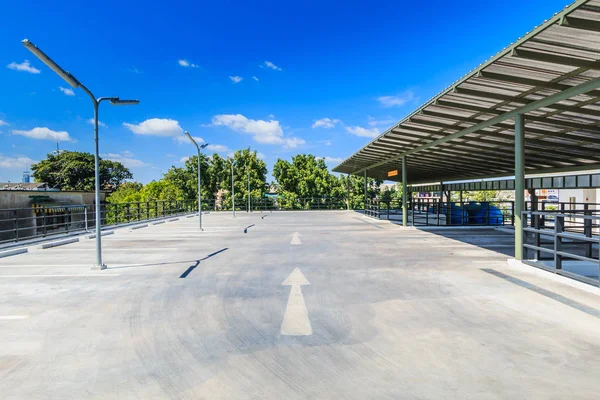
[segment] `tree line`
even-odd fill
[[[267,167],[264,161],[259,158],[256,151],[249,149],[237,150],[231,157],[224,158],[215,153],[211,156],[202,154],[200,159],[203,199],[218,199],[220,206],[227,209],[231,208],[232,161],[236,204],[245,204],[249,197],[254,201],[264,198],[266,193],[277,193],[277,202],[284,208],[290,208],[298,199],[322,199],[326,198],[349,199],[350,208],[361,207],[364,199],[364,177],[332,174],[323,159],[310,154],[300,154],[292,157],[291,161],[278,159],[274,165],[272,173],[274,181],[267,183]],[[182,167],[173,166],[158,179],[144,185],[133,180],[132,172],[120,162],[105,160],[100,161],[101,188],[113,191],[106,199],[111,203],[142,202],[160,200],[189,200],[194,202],[197,198],[198,156],[193,156],[186,160]],[[89,191],[94,189],[94,159],[91,153],[65,151],[64,152],[49,154],[46,159],[32,166],[32,175],[36,181],[48,183],[52,187],[64,190],[80,190]],[[399,199],[401,195],[396,187],[382,191],[381,187],[382,181],[367,178],[367,193],[370,198],[378,196],[383,199]]]

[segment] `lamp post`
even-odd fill
[[[202,222],[202,216],[201,193],[201,160],[200,162],[201,154],[201,150],[207,146],[208,146],[208,142],[199,146],[191,135],[186,130],[185,134],[188,138],[195,146],[197,148],[198,156],[198,161],[197,165],[198,173],[198,203],[199,223],[199,227],[201,231],[203,231]]]
[[[248,188],[247,192],[248,202],[247,208],[248,206],[248,212],[250,212],[250,179],[250,172],[248,169]]]
[[[96,262],[93,269],[106,269],[106,265],[102,262],[101,239],[101,220],[100,197],[100,178],[99,155],[99,145],[98,130],[99,120],[98,116],[99,104],[103,101],[108,101],[113,105],[135,105],[139,103],[139,100],[122,100],[117,97],[105,97],[95,98],[91,91],[80,82],[69,72],[64,70],[42,51],[29,40],[25,38],[22,42],[24,46],[72,87],[77,88],[81,87],[89,96],[93,102],[94,110],[94,130],[95,152],[95,178],[96,228]]]

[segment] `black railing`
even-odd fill
[[[49,237],[55,235],[63,235],[78,232],[92,231],[95,227],[95,207],[88,205],[45,206],[41,204],[26,208],[0,209],[0,243],[9,243],[32,239]],[[101,226],[117,226],[197,211],[197,202],[191,201],[152,201],[150,202],[118,203],[107,203],[101,204]]]
[[[600,287],[600,259],[598,252],[600,245],[600,210],[573,210],[569,212],[555,211],[524,211],[522,215],[523,221],[523,262],[528,264],[595,285]]]

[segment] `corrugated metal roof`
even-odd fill
[[[510,175],[514,174],[514,118],[505,119],[488,126],[487,121],[527,106],[536,108],[525,113],[525,161],[526,173],[600,168],[600,31],[600,0],[578,0],[471,72],[369,143],[336,167],[333,171],[345,173],[361,173],[366,169],[369,176],[388,180],[386,172],[397,169],[401,171],[401,156],[406,153],[408,183],[458,180]],[[553,98],[574,88],[593,85],[592,89],[542,107],[536,107],[543,99]],[[485,126],[470,132],[478,124]],[[400,180],[400,174],[390,179]]]

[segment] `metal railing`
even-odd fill
[[[569,212],[555,211],[524,211],[522,215],[523,219],[523,262],[541,268],[585,282],[593,285],[600,286],[600,259],[598,252],[600,245],[600,236],[597,231],[600,226],[600,219],[599,210],[573,210]]]
[[[466,202],[444,202],[437,198],[409,198],[408,208],[410,220],[413,226],[467,226],[491,226],[514,225],[514,201]],[[369,199],[365,208],[365,215],[376,218],[394,220],[400,220],[402,215],[402,202],[398,200],[391,200]]]
[[[78,205],[46,206],[39,204],[29,208],[0,209],[0,244],[73,233],[90,231],[94,228],[96,223],[95,219],[94,206],[90,205]],[[197,201],[152,201],[150,202],[118,203],[101,203],[101,226],[117,226],[197,211]]]

